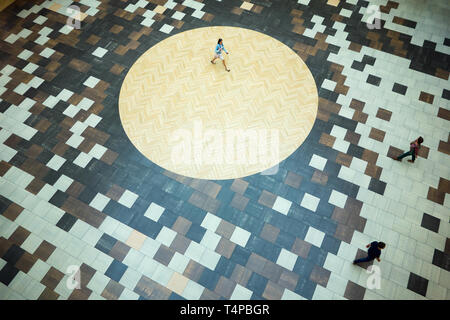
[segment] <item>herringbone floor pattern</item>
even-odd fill
[[[299,147],[308,135],[314,123],[317,113],[318,97],[315,82],[307,66],[292,50],[277,40],[261,33],[246,29],[233,27],[208,27],[182,32],[158,43],[139,58],[127,74],[120,92],[119,105],[121,121],[128,136],[137,149],[154,162],[167,170],[191,177],[209,179],[230,179],[246,176],[263,171],[276,165],[287,157]],[[225,47],[231,54],[224,55],[231,72],[227,72],[218,58],[215,65],[210,63],[218,38],[223,38]]]

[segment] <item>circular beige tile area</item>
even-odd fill
[[[316,119],[318,100],[316,84],[308,68],[298,55],[285,45],[271,37],[255,31],[233,27],[206,27],[179,33],[160,42],[140,57],[128,72],[121,89],[119,100],[120,117],[126,133],[137,149],[153,162],[166,169],[185,176],[207,179],[229,179],[247,176],[274,167],[297,149],[307,137]],[[215,64],[210,64],[218,38],[222,38],[229,55],[223,54],[231,72],[227,72],[219,59]]]

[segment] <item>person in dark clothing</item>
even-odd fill
[[[410,151],[404,153],[396,158],[394,158],[395,160],[400,161],[405,157],[410,155],[412,156],[412,160],[408,160],[409,162],[414,163],[416,157],[417,157],[420,146],[421,148],[421,144],[424,141],[422,137],[419,137],[418,139],[410,143]]]
[[[384,242],[380,242],[374,241],[366,246],[366,248],[369,248],[367,257],[355,260],[354,260],[353,264],[357,264],[363,262],[369,262],[375,259],[379,262],[381,261],[379,257],[380,257],[381,251],[386,246]]]

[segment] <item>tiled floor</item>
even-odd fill
[[[448,1],[329,0],[267,1],[216,0],[50,1],[17,1],[0,14],[0,299],[430,299],[450,299],[450,133],[450,113]],[[317,85],[319,100],[317,119],[306,141],[271,174],[259,174],[232,180],[200,180],[174,174],[159,167],[139,153],[129,141],[119,120],[118,97],[125,75],[139,57],[162,40],[182,31],[216,25],[241,27],[259,31],[283,42],[301,57],[311,71]],[[368,265],[355,266],[351,263],[373,239],[387,243],[381,255],[379,288],[369,288]],[[415,163],[393,161],[391,157],[399,155],[419,134],[425,141]],[[74,12],[67,9],[72,3],[80,7],[80,30],[70,18]],[[81,285],[71,286],[75,265],[80,267],[75,276]]]

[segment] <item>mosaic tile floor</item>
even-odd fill
[[[0,13],[0,299],[450,299],[450,161],[450,95],[449,74],[450,34],[448,1],[324,0],[273,1],[207,0],[71,1],[19,0]],[[319,103],[316,123],[304,143],[280,165],[276,174],[251,176],[232,180],[200,180],[176,175],[152,163],[134,148],[122,128],[118,112],[118,97],[123,79],[135,61],[151,47],[178,32],[209,26],[235,26],[258,31],[277,39],[294,50],[308,66],[318,87]],[[356,266],[351,263],[373,239],[387,243],[380,258],[381,288],[368,289],[366,265]],[[393,161],[417,136],[424,136],[424,144],[415,163]],[[71,4],[80,7],[80,29],[76,29]],[[74,266],[79,266],[80,288],[71,286]]]

